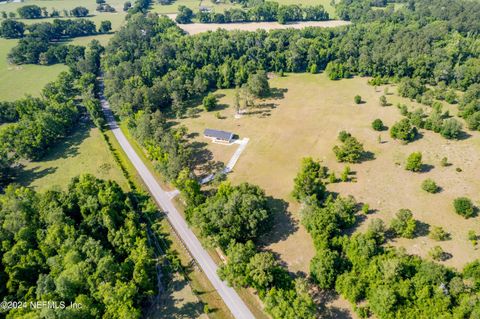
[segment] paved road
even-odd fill
[[[173,204],[167,193],[160,186],[152,174],[135,151],[117,124],[106,100],[102,95],[101,101],[103,112],[112,131],[121,146],[145,183],[154,199],[166,214],[169,221],[212,284],[219,294],[235,318],[240,319],[254,319],[253,315],[234,289],[230,287],[217,276],[217,266],[207,252],[202,246],[199,240],[189,228],[185,221]]]

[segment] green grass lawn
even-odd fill
[[[97,178],[113,180],[119,183],[123,189],[127,190],[128,186],[127,182],[120,169],[110,153],[104,140],[103,139],[99,130],[87,124],[82,123],[74,133],[49,151],[47,156],[40,161],[32,162],[26,161],[22,163],[25,166],[19,171],[18,182],[22,185],[32,187],[39,191],[43,191],[52,187],[59,187],[64,189],[73,177],[81,174],[88,173],[95,175]]]
[[[0,100],[7,101],[15,100],[27,94],[38,96],[45,84],[55,79],[59,73],[67,69],[67,66],[58,64],[50,66],[30,65],[10,65],[7,60],[7,54],[16,44],[18,40],[7,40],[0,37]]]
[[[106,2],[116,9],[117,12],[113,13],[107,13],[95,12],[97,5],[95,0],[84,0],[80,1],[76,0],[26,0],[22,3],[14,3],[0,4],[0,11],[11,12],[17,13],[17,9],[25,5],[36,5],[46,8],[48,12],[51,12],[53,8],[60,12],[61,18],[71,18],[69,17],[64,17],[63,10],[70,10],[78,6],[86,7],[90,11],[90,15],[87,19],[94,21],[98,27],[103,20],[110,20],[112,23],[112,29],[117,31],[124,22],[125,14],[123,11],[123,6],[124,0],[109,0]],[[53,21],[54,18],[46,18],[42,19],[18,19],[27,24],[42,22],[48,22]]]

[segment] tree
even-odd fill
[[[466,218],[469,218],[475,215],[475,207],[470,199],[466,197],[459,197],[454,200],[453,205],[456,213]]]
[[[106,20],[107,21],[102,21],[99,28],[99,33],[107,33],[111,31],[112,27],[112,25],[110,21]]]
[[[98,4],[103,4],[107,2],[104,0],[96,0],[97,5]]]
[[[190,221],[200,229],[202,236],[211,240],[214,245],[217,245],[224,249],[229,245],[232,240],[239,242],[245,242],[256,239],[267,231],[271,221],[271,212],[267,204],[267,200],[263,190],[256,186],[247,183],[243,183],[237,186],[232,186],[228,183],[224,182],[219,187],[215,195],[208,198],[205,202],[194,209],[191,216]]]
[[[366,236],[375,240],[378,244],[382,244],[383,243],[385,239],[386,227],[384,221],[378,218],[376,218],[372,220],[368,226],[367,233],[366,231]]]
[[[410,154],[407,159],[405,169],[408,170],[415,172],[418,172],[422,170],[423,163],[422,162],[422,156],[421,152],[414,152]]]
[[[24,34],[25,28],[25,24],[21,22],[9,19],[5,20],[3,20],[0,27],[0,36],[1,36],[8,39],[18,38],[22,38]]]
[[[27,5],[17,9],[17,11],[20,17],[24,19],[37,19],[42,17],[42,10],[39,6],[35,5]]]
[[[263,294],[270,288],[274,285],[275,276],[278,271],[279,267],[278,263],[275,259],[274,255],[270,252],[260,252],[251,257],[246,267],[246,271],[247,281],[249,285],[254,288],[258,291]]]
[[[333,151],[336,156],[338,161],[341,162],[356,163],[360,161],[365,152],[363,145],[355,137],[351,136],[345,137],[339,136],[339,140],[343,140],[343,144],[339,146],[334,146]]]
[[[178,11],[179,11],[175,20],[177,23],[182,24],[188,24],[192,22],[193,15],[193,11],[189,8],[183,5],[181,5],[178,7]]]
[[[438,185],[436,184],[434,180],[430,179],[425,179],[422,183],[421,188],[425,191],[429,193],[437,193],[440,189]]]
[[[214,94],[210,93],[203,99],[203,105],[205,109],[207,112],[212,110],[216,108],[217,106],[217,98]]]
[[[391,137],[395,139],[399,139],[405,142],[409,142],[414,140],[415,137],[417,132],[416,128],[411,125],[410,120],[405,118],[396,123],[391,127],[390,132]]]
[[[315,257],[311,260],[310,265],[310,269],[311,275],[317,284],[321,289],[328,289],[332,288],[336,278],[340,264],[340,257],[337,251],[332,250],[328,249],[321,249],[317,251]]]
[[[255,73],[250,75],[247,82],[247,86],[250,93],[254,96],[258,98],[262,98],[267,97],[270,93],[270,87],[268,82],[268,78],[266,72],[262,70],[260,70]]]
[[[324,197],[325,193],[325,188],[324,184],[322,180],[327,177],[327,172],[326,168],[321,166],[319,162],[315,161],[310,157],[302,159],[302,161],[300,170],[294,180],[294,189],[292,195],[297,201],[301,202],[309,200],[310,198],[314,198],[316,200],[320,200]]]
[[[84,17],[88,16],[89,12],[89,10],[87,8],[80,6],[73,8],[70,12],[71,15],[77,17]]]
[[[400,209],[397,213],[395,218],[391,222],[391,227],[394,232],[398,236],[406,238],[413,238],[417,226],[417,222],[413,218],[412,212],[408,209]]]
[[[385,130],[385,127],[381,119],[375,119],[372,123],[372,128],[376,131],[381,131]]]
[[[360,95],[356,95],[354,98],[355,105],[356,104],[360,104],[362,101],[362,99]]]

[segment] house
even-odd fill
[[[204,136],[211,139],[215,142],[222,142],[231,143],[234,137],[234,133],[219,130],[211,129],[205,129],[204,132]]]

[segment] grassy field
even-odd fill
[[[112,30],[118,30],[120,26],[124,23],[125,14],[123,11],[123,5],[125,1],[121,0],[109,0],[106,2],[116,9],[116,13],[110,13],[96,12],[97,5],[95,0],[84,0],[80,1],[76,0],[26,0],[23,2],[0,4],[0,11],[11,12],[17,12],[17,9],[22,6],[34,4],[40,7],[45,7],[49,13],[54,9],[60,12],[61,18],[75,18],[73,17],[64,17],[63,10],[70,10],[78,6],[86,7],[89,11],[90,15],[87,19],[94,21],[98,27],[103,20],[110,20],[112,23]],[[27,24],[52,21],[56,18],[45,18],[41,19],[18,19]]]
[[[199,11],[198,10],[199,6],[209,7],[213,9],[217,12],[222,12],[227,9],[234,7],[228,0],[221,1],[219,4],[214,4],[209,0],[178,0],[169,5],[161,5],[156,2],[153,6],[151,11],[164,14],[177,13],[179,5],[184,5],[190,8],[195,12]],[[333,19],[335,16],[335,8],[331,5],[329,0],[305,0],[301,1],[295,0],[274,0],[280,4],[297,4],[301,3],[303,5],[315,5],[322,4]]]
[[[52,187],[58,187],[64,190],[71,179],[79,174],[88,173],[92,174],[99,178],[113,180],[119,183],[123,189],[128,189],[128,184],[120,169],[110,153],[105,142],[102,137],[99,130],[87,124],[81,124],[73,135],[66,139],[49,151],[47,156],[40,161],[32,162],[23,162],[23,168],[20,173],[18,181],[22,185],[32,187],[39,191],[43,191]]]
[[[42,66],[38,65],[10,65],[7,61],[7,55],[11,48],[15,46],[18,40],[9,40],[0,38],[0,100],[14,100],[24,96],[26,94],[37,96],[40,94],[42,88],[49,82],[55,79],[61,71],[68,70],[65,65]]]
[[[203,129],[207,127],[232,131],[241,137],[250,137],[250,142],[229,178],[236,183],[246,181],[261,185],[272,198],[272,203],[281,208],[277,214],[276,225],[265,241],[266,248],[274,250],[282,258],[293,272],[307,272],[314,250],[310,237],[298,221],[299,206],[292,199],[290,193],[293,187],[293,181],[303,157],[310,156],[320,160],[339,176],[345,165],[337,163],[331,148],[338,143],[337,135],[340,130],[348,130],[364,144],[365,149],[375,154],[375,159],[356,165],[350,165],[355,174],[356,182],[332,184],[328,186],[329,190],[345,195],[354,195],[358,202],[368,203],[375,213],[369,215],[358,228],[363,231],[371,218],[381,218],[388,222],[400,208],[412,209],[415,218],[426,225],[441,226],[452,235],[450,241],[436,242],[428,238],[425,233],[414,239],[398,239],[392,244],[405,247],[407,251],[425,257],[433,246],[439,245],[453,256],[444,264],[460,268],[469,261],[480,257],[480,253],[467,239],[467,231],[472,229],[480,233],[480,225],[477,218],[467,220],[455,214],[452,205],[453,199],[459,196],[467,196],[478,202],[480,190],[480,174],[477,169],[480,162],[480,148],[479,133],[469,132],[472,136],[461,141],[450,141],[431,131],[422,131],[423,138],[405,146],[391,139],[386,131],[381,133],[382,144],[378,144],[379,133],[371,129],[371,122],[376,118],[381,118],[386,125],[390,126],[402,117],[395,106],[383,107],[379,106],[379,98],[383,93],[383,87],[376,90],[367,84],[367,78],[357,78],[339,81],[329,81],[325,75],[298,74],[270,80],[277,98],[259,102],[257,108],[250,110],[251,114],[235,120],[231,107],[219,110],[225,119],[217,119],[214,112],[201,112],[197,118],[190,118],[182,121],[192,132],[200,134],[195,138],[199,142],[209,142],[202,137]],[[413,151],[422,151],[425,162],[433,167],[427,172],[415,174],[405,170],[403,165],[407,156]],[[421,181],[432,177],[443,189],[441,193],[432,195],[420,190]],[[208,146],[214,158],[223,161],[230,149]],[[220,104],[230,106],[233,102],[233,91],[222,89]],[[394,106],[398,101],[417,108],[418,104],[394,95],[388,95],[388,99]],[[449,167],[441,167],[439,163],[442,157],[447,157],[453,165]],[[354,104],[353,96],[360,93],[365,103],[359,105]],[[456,172],[458,166],[463,172]]]

